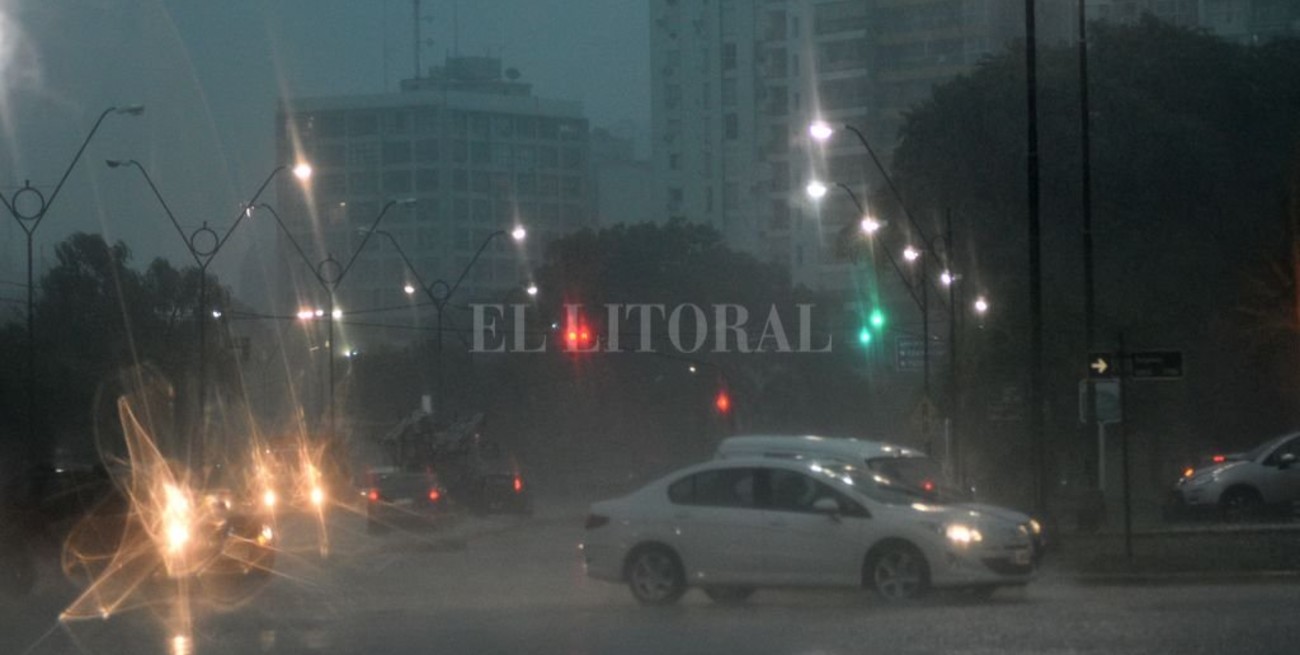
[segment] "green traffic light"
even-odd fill
[[[883,327],[885,323],[885,317],[883,313],[879,308],[874,308],[869,317],[869,322],[873,327],[878,329]]]
[[[861,345],[865,346],[870,344],[872,340],[872,335],[870,331],[867,327],[862,327],[858,334],[858,340]]]

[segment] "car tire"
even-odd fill
[[[1262,516],[1264,507],[1263,499],[1257,491],[1248,487],[1236,487],[1230,489],[1223,494],[1220,500],[1220,509],[1223,520],[1231,522],[1238,522],[1256,519]]]
[[[644,605],[660,606],[674,604],[684,593],[686,588],[684,571],[679,559],[674,552],[663,546],[645,546],[634,551],[628,558],[626,569],[626,577],[631,593],[637,601]]]
[[[755,591],[754,587],[740,586],[711,586],[704,588],[704,592],[710,599],[716,603],[726,605],[733,605],[742,603],[752,596]]]
[[[903,602],[924,596],[929,588],[929,568],[924,556],[916,547],[904,542],[893,542],[876,547],[868,557],[864,577],[864,583],[876,592],[879,597],[888,602]]]

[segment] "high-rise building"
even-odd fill
[[[400,92],[379,95],[283,99],[277,120],[281,161],[307,160],[315,169],[306,195],[292,191],[297,181],[281,181],[279,212],[293,237],[313,263],[332,258],[344,266],[362,242],[367,229],[390,200],[410,200],[389,210],[379,226],[393,237],[371,238],[338,288],[338,301],[346,313],[404,306],[425,301],[415,278],[400,256],[403,252],[426,284],[441,280],[451,286],[468,270],[452,301],[499,299],[525,285],[546,244],[556,237],[592,224],[593,210],[588,123],[578,103],[536,97],[513,68],[503,72],[498,58],[452,57],[424,77],[403,81]],[[278,257],[295,283],[286,302],[320,296],[318,283],[281,232]],[[526,228],[527,239],[494,238],[471,268],[476,253],[496,231],[512,232],[517,225]],[[376,311],[374,322],[382,322],[384,314]]]

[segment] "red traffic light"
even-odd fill
[[[722,414],[728,414],[731,408],[731,400],[729,394],[724,390],[718,392],[717,396],[715,397],[714,404],[718,412]]]

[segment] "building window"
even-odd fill
[[[407,193],[411,192],[411,175],[409,170],[386,171],[383,176],[383,189],[386,194],[394,194]]]
[[[378,116],[373,112],[355,112],[349,115],[348,126],[348,133],[350,137],[354,137],[369,136],[377,134],[379,130]]]
[[[735,70],[737,66],[737,48],[734,42],[724,43],[722,49],[722,55],[721,66],[723,71],[728,71]]]
[[[352,144],[348,149],[348,161],[347,163],[349,168],[371,168],[377,166],[379,161],[378,145],[372,142],[370,143],[360,143]]]
[[[407,110],[403,109],[389,112],[384,115],[384,135],[405,135],[409,133],[411,121],[410,114]]]
[[[734,113],[729,113],[724,116],[724,138],[727,140],[734,140],[738,138],[738,116]]]
[[[723,107],[731,107],[737,105],[737,81],[734,79],[724,79],[722,82],[722,103]]]
[[[409,164],[411,160],[411,144],[407,141],[389,141],[382,144],[382,161],[384,165],[396,165]]]
[[[669,170],[680,170],[681,166],[681,155],[678,153],[669,153]]]
[[[414,160],[419,163],[437,163],[439,159],[438,143],[436,139],[422,139],[414,142]]]
[[[435,192],[438,188],[438,171],[435,169],[418,169],[415,174],[416,184],[416,190],[420,192]]]

